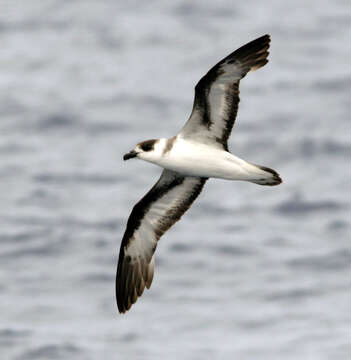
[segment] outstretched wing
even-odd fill
[[[121,245],[118,263],[116,281],[116,298],[119,311],[123,313],[129,309],[143,293],[145,286],[149,288],[153,279],[154,267],[154,253],[159,239],[175,222],[177,222],[197,197],[201,191],[207,179],[196,177],[185,177],[175,172],[168,170],[164,170],[159,180],[152,188],[134,207],[128,220],[127,227],[124,234]]]
[[[227,150],[227,141],[230,135],[237,114],[239,101],[239,82],[249,71],[253,71],[263,66],[268,62],[267,58],[270,41],[269,35],[265,35],[252,41],[236,50],[211,68],[205,76],[200,79],[195,88],[195,95],[193,109],[189,119],[179,134],[184,138],[190,138],[196,141],[202,142],[218,146]]]

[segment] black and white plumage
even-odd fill
[[[154,253],[159,239],[188,209],[201,191],[208,177],[232,180],[242,180],[264,185],[277,185],[282,182],[280,176],[272,169],[247,162],[229,153],[227,143],[237,114],[239,99],[239,82],[249,72],[264,66],[268,61],[269,35],[265,35],[241,47],[216,64],[198,83],[195,88],[195,98],[191,116],[178,135],[168,139],[149,140],[140,143],[131,151],[124,156],[124,160],[136,157],[158,165],[164,169],[160,178],[152,188],[133,208],[121,244],[116,277],[116,294],[118,309],[122,313],[128,310],[142,294],[145,287],[150,288],[154,272]]]
[[[206,75],[200,79],[195,88],[195,95],[193,109],[190,118],[181,131],[184,138],[188,137],[203,142],[215,143],[227,150],[227,141],[229,137],[237,115],[239,100],[239,81],[250,71],[255,70],[263,66],[267,63],[268,51],[270,40],[270,36],[266,35],[251,42],[236,50],[218,63],[208,71]]]
[[[128,221],[127,226],[122,242],[118,266],[116,288],[118,307],[121,312],[128,310],[131,305],[136,301],[137,297],[141,295],[145,287],[149,288],[152,281],[154,270],[154,253],[159,239],[183,214],[191,205],[201,191],[206,181],[204,178],[192,177],[185,177],[176,172],[164,169],[160,178],[154,186],[134,207]]]

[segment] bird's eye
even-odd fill
[[[149,142],[144,142],[146,143],[141,144],[141,149],[146,152],[149,151],[151,151],[153,148],[154,143],[152,142],[153,143]]]

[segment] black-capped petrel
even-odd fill
[[[238,110],[240,80],[249,72],[258,69],[267,63],[270,35],[265,35],[244,45],[226,57],[209,70],[200,80],[195,87],[195,95],[192,112],[189,119],[179,133],[175,137],[149,140],[137,144],[135,148],[124,156],[124,160],[138,158],[156,164],[163,168],[160,178],[147,194],[135,205],[130,215],[120,248],[116,280],[116,298],[119,312],[124,313],[131,307],[142,294],[145,287],[150,288],[154,271],[154,254],[159,239],[188,209],[199,194],[208,178],[215,178],[247,181],[262,185],[279,185],[282,181],[278,173],[270,168],[250,163],[230,153],[227,144]]]

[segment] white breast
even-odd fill
[[[219,148],[187,140],[177,137],[173,144],[172,148],[161,157],[156,163],[161,166],[170,170],[176,171],[187,176],[210,177],[238,180],[242,180],[247,177],[248,169],[247,167],[252,165],[226,151]]]

